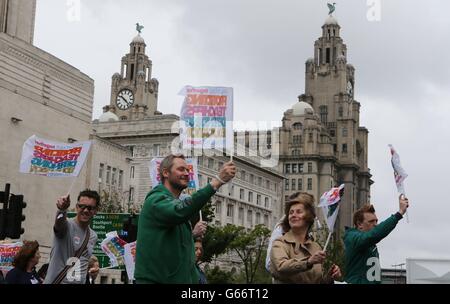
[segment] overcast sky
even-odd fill
[[[111,75],[120,71],[120,58],[129,52],[129,44],[136,34],[135,22],[145,25],[142,35],[147,43],[147,53],[153,62],[153,77],[159,79],[159,110],[166,114],[178,114],[181,102],[178,92],[184,85],[213,85],[234,87],[235,120],[280,121],[284,112],[297,102],[297,96],[304,92],[305,59],[313,56],[314,42],[321,34],[321,28],[327,16],[326,1],[310,0],[106,0],[80,0],[80,15],[76,16],[64,0],[38,0],[35,39],[35,45],[76,67],[95,80],[94,119],[102,113],[102,107],[110,102]],[[405,262],[407,257],[436,258],[450,258],[450,202],[445,194],[448,184],[450,145],[449,141],[450,123],[450,19],[448,15],[450,3],[444,0],[413,1],[403,0],[380,0],[380,21],[369,21],[367,15],[371,8],[365,0],[347,0],[338,2],[335,16],[342,28],[341,35],[348,48],[348,61],[356,67],[355,97],[361,104],[361,124],[369,129],[369,165],[375,182],[371,190],[378,217],[383,220],[398,209],[397,197],[387,144],[393,144],[400,154],[403,165],[409,176],[404,184],[411,204],[409,225],[404,219],[392,234],[379,244],[382,267]]]

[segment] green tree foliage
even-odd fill
[[[216,266],[214,268],[210,269],[210,268],[206,266],[205,269],[205,274],[207,278],[208,284],[231,284],[235,283],[235,273],[234,269],[231,271],[225,271],[220,269],[220,267]]]
[[[324,264],[324,271],[328,271],[334,263],[340,267],[343,278],[345,274],[345,254],[344,245],[342,239],[336,237],[336,230],[332,236],[327,248],[327,258]],[[326,229],[322,229],[317,232],[317,242],[324,248],[329,231]],[[342,231],[339,235],[343,235]]]
[[[246,283],[254,283],[256,273],[260,264],[264,259],[264,253],[266,246],[267,240],[270,236],[271,231],[262,225],[255,226],[254,229],[247,232],[243,227],[237,227],[231,224],[229,229],[234,231],[237,235],[231,242],[227,249],[229,251],[234,251],[240,258],[243,264]]]
[[[202,259],[202,262],[211,263],[212,259],[224,254],[231,243],[240,233],[238,227],[231,225],[224,226],[226,227],[209,226],[204,237],[203,242],[203,247],[204,251]]]
[[[124,211],[122,205],[122,201],[118,192],[114,191],[110,193],[109,193],[104,190],[101,192],[100,199],[100,208],[97,212],[108,213],[123,213]]]

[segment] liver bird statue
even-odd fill
[[[136,29],[140,35],[140,33],[141,33],[143,28],[145,27],[143,26],[138,23],[136,23]]]
[[[336,3],[330,4],[331,3],[327,3],[329,10],[329,15],[333,15],[331,14],[335,11],[336,7],[335,8]]]

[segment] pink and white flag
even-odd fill
[[[403,183],[404,181],[408,176],[406,172],[402,167],[400,161],[400,157],[392,145],[389,145],[390,151],[392,156],[391,163],[394,170],[394,174],[395,182],[397,187],[398,193],[403,194],[405,194],[405,191]]]

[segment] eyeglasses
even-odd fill
[[[83,210],[86,209],[89,211],[96,210],[96,206],[93,206],[81,204],[77,203],[77,207]]]

